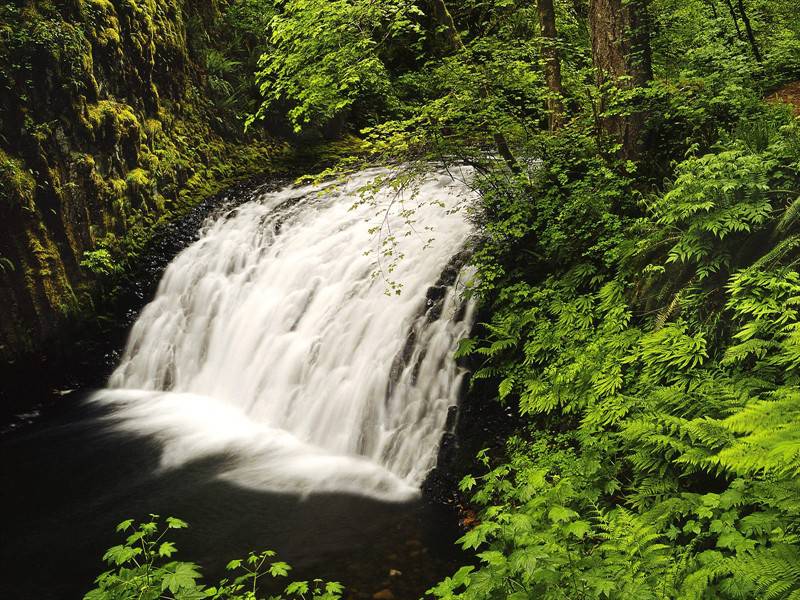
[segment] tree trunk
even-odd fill
[[[433,12],[436,20],[442,28],[446,44],[449,49],[453,51],[457,51],[463,48],[463,43],[457,28],[450,12],[444,0],[432,0]]]
[[[445,39],[451,51],[456,52],[466,49],[450,12],[444,0],[432,0],[433,9],[434,15],[444,31]],[[514,172],[519,172],[520,168],[519,164],[512,153],[503,133],[495,131],[492,135],[497,150],[510,169]],[[484,86],[478,91],[483,99],[489,97],[489,90]]]
[[[762,56],[752,29],[751,24],[745,8],[743,0],[738,0],[738,6],[747,35],[748,40],[751,46],[754,56],[760,64],[762,61]]]
[[[601,90],[599,109],[599,128],[602,133],[616,139],[622,146],[621,157],[625,159],[635,159],[639,156],[641,143],[640,139],[645,120],[645,112],[636,111],[629,115],[606,115],[609,108],[608,89],[610,85],[623,91],[647,85],[653,78],[650,39],[650,26],[647,0],[591,0],[589,16],[592,42],[592,53],[597,85]]]
[[[737,34],[737,36],[740,40],[743,39],[742,33],[734,7],[731,0],[724,0],[729,10],[730,15],[734,23]]]
[[[542,54],[544,61],[544,70],[546,83],[550,93],[547,101],[548,107],[548,118],[550,131],[555,131],[563,125],[564,108],[562,99],[563,93],[560,58],[558,46],[557,33],[553,0],[538,0],[538,8],[542,39]]]

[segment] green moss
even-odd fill
[[[51,238],[42,221],[34,221],[24,232],[25,241],[30,259],[30,263],[25,265],[24,276],[31,300],[36,312],[41,318],[45,318],[51,308],[55,308],[60,312],[62,306],[70,306],[74,304],[74,295],[63,268],[63,263],[58,248]]]
[[[3,199],[10,207],[23,207],[32,208],[33,206],[36,183],[32,175],[20,160],[13,158],[0,149],[0,189],[4,190]]]
[[[70,106],[70,102],[64,103],[63,94],[74,101],[82,96],[93,98],[97,95],[97,83],[94,77],[94,65],[91,46],[82,27],[75,23],[65,21],[53,15],[44,15],[39,10],[38,3],[30,3],[22,9],[2,4],[2,18],[9,24],[0,55],[0,68],[4,77],[17,84],[10,89],[16,96],[16,101],[21,103],[44,100],[56,93],[62,96],[61,103]]]
[[[150,188],[152,184],[149,172],[141,168],[137,168],[130,171],[127,175],[125,180],[128,190],[134,193],[141,193]]]
[[[111,14],[116,14],[116,10],[113,4],[110,0],[80,0],[80,4],[82,12],[97,13],[106,15]]]
[[[89,312],[93,293],[110,289],[102,283],[102,273],[75,268],[86,251],[107,250],[114,265],[132,264],[162,223],[174,219],[239,179],[284,167],[287,147],[267,141],[242,142],[232,126],[225,135],[220,134],[220,120],[193,63],[189,43],[204,38],[203,28],[217,16],[214,0],[188,4],[165,0],[71,0],[67,3],[33,2],[0,5],[0,81],[8,82],[9,95],[0,99],[0,235],[7,237],[19,270],[0,273],[0,289],[11,290],[33,308],[39,322],[24,320],[0,328],[0,346],[15,347],[7,341],[26,337],[39,343],[59,326],[55,314],[75,304],[73,289],[79,290]],[[14,138],[23,119],[25,140]],[[198,21],[192,30],[186,30],[189,17]],[[8,314],[24,314],[19,305]],[[24,210],[5,210],[7,204]],[[28,165],[17,156],[29,156]],[[39,204],[47,197],[53,204]]]
[[[39,264],[38,275],[43,279],[47,279],[51,274],[49,262],[57,258],[52,247],[45,247],[39,239],[35,238],[30,238],[29,245],[33,255],[35,256]]]
[[[111,27],[105,27],[97,36],[97,41],[100,46],[105,47],[110,45],[117,46],[121,45],[121,38],[118,29]]]
[[[127,183],[125,180],[112,178],[107,181],[108,185],[112,192],[112,197],[119,199],[124,199],[127,191]]]
[[[78,171],[80,173],[87,176],[91,176],[94,172],[96,167],[96,162],[94,158],[91,154],[81,153],[72,153],[72,160],[73,164]]]
[[[85,124],[96,137],[110,134],[110,138],[117,143],[122,139],[134,137],[138,140],[140,136],[141,127],[132,107],[128,105],[109,100],[102,100],[94,104],[86,105]]]
[[[142,168],[152,172],[158,172],[160,164],[160,160],[158,156],[154,154],[149,152],[145,146],[143,151],[140,153],[139,162]]]

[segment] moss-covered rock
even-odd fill
[[[34,177],[21,160],[13,158],[0,149],[0,187],[3,191],[0,197],[5,206],[0,208],[8,210],[14,208],[33,209],[36,184]]]
[[[95,151],[106,157],[106,174],[115,171],[119,173],[136,166],[141,143],[141,126],[132,107],[126,104],[108,100],[103,100],[97,103],[85,105],[83,123],[87,130],[88,140]]]
[[[286,147],[262,137],[245,139],[218,131],[219,116],[209,99],[196,47],[220,17],[216,0],[91,0],[0,2],[0,300],[4,310],[0,325],[0,360],[40,347],[42,342],[58,332],[63,318],[85,309],[98,287],[98,280],[131,263],[159,224],[176,216],[238,178],[267,169]]]

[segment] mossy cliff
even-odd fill
[[[158,224],[175,216],[238,177],[268,170],[287,148],[261,134],[243,140],[239,127],[230,125],[212,100],[203,58],[221,22],[222,5],[216,0],[20,0],[0,3],[0,311],[0,359],[8,359],[41,348],[43,342],[57,333],[64,319],[87,305],[97,286],[97,279],[115,270],[141,248]]]

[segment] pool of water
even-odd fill
[[[210,456],[169,470],[160,466],[161,446],[155,439],[110,429],[104,420],[103,407],[85,401],[87,394],[75,392],[65,396],[32,423],[0,437],[0,507],[3,517],[0,539],[0,599],[80,599],[105,566],[101,559],[104,550],[120,541],[114,525],[127,518],[144,518],[150,513],[179,517],[190,523],[190,529],[174,532],[180,559],[198,562],[210,582],[224,575],[224,564],[253,550],[272,549],[293,566],[292,577],[299,579],[318,577],[342,582],[348,589],[348,598],[369,598],[388,589],[397,600],[417,599],[432,585],[464,561],[453,541],[460,535],[454,509],[424,498],[395,504],[353,495],[324,493],[303,497],[247,489],[217,477],[226,462],[226,455]]]

